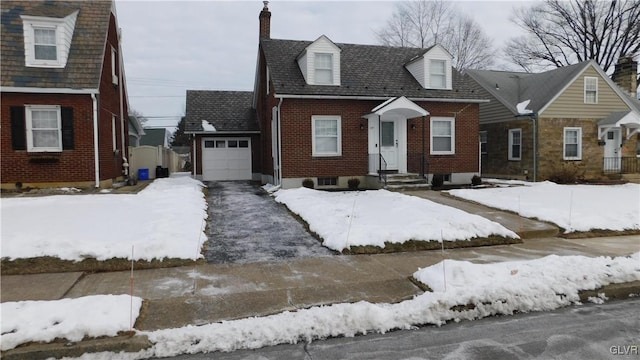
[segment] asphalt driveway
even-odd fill
[[[311,235],[299,221],[292,216],[284,205],[276,203],[274,199],[259,187],[248,182],[208,182],[209,224],[207,249],[205,255],[208,263],[238,263],[307,257],[330,256],[336,253],[320,245],[320,241]]]

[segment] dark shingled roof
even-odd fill
[[[486,90],[494,96],[514,114],[518,114],[516,106],[520,102],[531,100],[526,109],[532,110],[536,114],[540,110],[550,101],[581,72],[592,62],[585,61],[577,64],[562,67],[552,70],[540,73],[531,73],[485,70],[467,70],[468,74],[474,79]],[[497,84],[499,89],[495,89]]]
[[[409,98],[454,99],[466,99],[483,100],[482,96],[475,89],[476,85],[467,75],[462,75],[453,68],[452,90],[440,90],[424,89],[404,66],[412,59],[424,53],[426,49],[416,48],[404,48],[381,46],[346,44],[336,44],[341,50],[341,86],[307,85],[296,59],[312,41],[304,41],[268,39],[261,39],[260,44],[264,52],[274,86],[276,94],[347,96],[361,96],[392,97],[405,96]]]
[[[216,132],[248,132],[259,131],[256,112],[253,108],[253,92],[245,91],[210,91],[188,90],[186,96],[185,132],[203,132],[202,120],[205,120],[215,127]]]
[[[15,1],[1,0],[0,4],[1,8],[1,34],[0,61],[2,70],[1,83],[2,87],[64,88],[79,89],[98,89],[99,85],[103,58],[112,5],[111,0],[73,1]],[[79,10],[74,31],[69,56],[65,68],[51,68],[25,67],[25,59],[23,24],[20,15],[40,16],[45,17],[63,18]]]

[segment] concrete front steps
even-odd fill
[[[387,184],[386,189],[390,191],[400,191],[423,190],[428,190],[431,188],[431,184],[425,179],[421,177],[417,174],[408,173],[406,174],[387,174]]]
[[[640,184],[640,174],[622,174],[622,178],[627,181],[633,183]]]

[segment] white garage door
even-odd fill
[[[251,167],[251,149],[250,138],[204,138],[203,143],[202,164],[203,180],[207,181],[224,180],[251,180],[252,176]]]

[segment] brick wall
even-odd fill
[[[482,173],[487,175],[514,178],[533,179],[533,141],[532,120],[517,120],[506,122],[487,124],[483,124],[479,127],[481,131],[487,131],[487,154],[482,156]],[[522,147],[521,160],[509,160],[508,156],[509,152],[509,130],[519,128],[523,131],[521,141]]]
[[[28,183],[92,181],[95,179],[94,173],[93,140],[93,125],[92,102],[90,95],[38,94],[3,93],[1,95],[1,126],[3,130],[1,133],[1,178],[3,184]],[[14,106],[24,106],[29,104],[34,105],[56,105],[73,108],[74,126],[74,150],[66,150],[54,153],[35,153],[24,150],[13,150],[11,139],[11,121],[10,108]]]
[[[366,175],[368,171],[368,133],[366,129],[360,129],[360,124],[367,124],[362,117],[382,102],[380,101],[297,99],[285,99],[282,105],[282,148],[283,178],[359,176]],[[421,102],[417,104],[429,111],[432,116],[442,116],[453,117],[456,112],[456,139],[454,155],[429,155],[430,131],[428,116],[425,129],[425,150],[429,164],[429,172],[434,173],[474,172],[478,171],[478,104]],[[324,157],[320,158],[312,156],[311,129],[312,123],[310,118],[314,115],[341,115],[342,135],[342,155],[337,157]],[[421,154],[422,144],[422,119],[413,119],[407,128],[407,153]],[[410,129],[412,123],[416,123],[416,129]],[[410,171],[417,171],[414,166]]]

